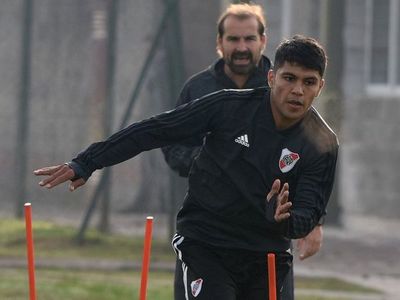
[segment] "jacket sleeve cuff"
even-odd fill
[[[76,162],[74,161],[70,161],[72,162],[65,163],[74,171],[75,175],[71,180],[73,181],[78,179],[81,178],[87,181],[90,176],[90,174],[86,172],[82,166]]]
[[[266,210],[265,208],[266,217],[267,221],[272,223],[276,223],[275,216],[277,197],[275,194],[269,201],[266,201]]]

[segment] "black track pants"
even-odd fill
[[[266,253],[255,252],[246,250],[228,249],[213,247],[194,240],[177,235],[175,235],[172,243],[178,259],[175,280],[175,300],[262,300],[268,299],[268,279]],[[281,295],[283,282],[292,267],[292,257],[288,252],[276,253],[277,283],[278,299],[282,299]]]

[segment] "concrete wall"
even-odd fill
[[[365,74],[366,70],[365,62],[365,18],[366,12],[365,1],[360,0],[356,1],[347,1],[346,10],[347,10],[345,40],[346,45],[345,64],[343,83],[345,94],[345,117],[343,125],[342,146],[342,168],[340,180],[342,189],[342,203],[345,208],[348,223],[356,217],[375,217],[399,219],[400,201],[399,203],[400,193],[399,176],[400,143],[398,138],[400,134],[400,125],[398,121],[400,110],[400,97],[396,96],[389,97],[385,96],[377,97],[368,96],[366,92]],[[380,62],[372,62],[377,65]]]

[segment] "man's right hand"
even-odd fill
[[[49,176],[38,183],[39,185],[48,189],[50,189],[58,185],[67,181],[71,181],[69,186],[69,190],[72,191],[85,184],[85,180],[81,178],[74,180],[75,176],[74,170],[67,164],[63,164],[59,165],[41,168],[33,171],[36,176],[44,176],[42,175]]]
[[[323,236],[323,232],[322,225],[317,225],[306,237],[302,238],[297,241],[297,249],[299,252],[299,260],[303,260],[311,256],[312,256],[319,251],[322,245]]]

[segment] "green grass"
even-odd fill
[[[138,299],[140,282],[140,273],[131,271],[83,271],[61,270],[48,270],[38,269],[36,272],[36,282],[37,298],[41,300],[67,299],[72,300],[111,300]],[[26,271],[22,269],[3,269],[0,273],[0,299],[9,300],[24,300],[28,299],[28,276]],[[147,295],[149,299],[172,300],[172,292],[173,273],[157,272],[151,272],[149,275]],[[350,291],[354,292],[359,291],[366,292],[368,291],[356,285],[351,285],[346,282],[335,279],[308,278],[304,280],[300,278],[301,283],[296,286],[305,289],[323,289],[329,291]],[[338,298],[321,296],[307,295],[296,295],[296,300],[351,300],[351,298]],[[306,283],[311,282],[310,287]],[[295,281],[299,281],[297,277]]]
[[[41,300],[66,299],[71,300],[111,300],[138,299],[140,280],[140,273],[131,271],[95,271],[49,270],[38,269],[36,272],[36,282],[37,298]],[[9,300],[24,300],[28,299],[28,276],[26,270],[20,269],[8,269],[2,269],[0,276],[0,299]],[[157,272],[152,272],[149,274],[147,295],[149,300],[172,300],[173,290],[172,291],[173,273]],[[361,292],[365,293],[369,290],[364,289],[357,285],[352,285],[346,282],[335,279],[296,278],[296,281],[302,283],[297,284],[295,288],[310,289],[319,289],[334,291],[342,291]],[[297,295],[296,300],[351,300],[351,298],[339,298],[309,295]],[[302,285],[310,282],[310,286],[304,286]]]
[[[138,299],[140,282],[140,274],[136,272],[117,272],[95,271],[47,270],[40,269],[36,271],[36,284],[37,298],[41,300],[67,299],[70,300],[111,300]],[[24,269],[2,269],[0,276],[0,299],[5,300],[27,300],[29,295],[28,286],[28,277]],[[149,277],[147,294],[149,299],[156,299],[165,300],[172,299],[172,289],[173,275],[170,273],[150,273]]]
[[[79,245],[75,242],[76,228],[61,226],[52,223],[40,221],[35,221],[33,225],[33,230],[35,254],[36,258],[89,258],[115,259],[122,260],[141,261],[143,246],[143,237],[131,237],[116,235],[104,235],[94,230],[90,230],[86,233],[84,245]],[[8,257],[17,258],[26,256],[25,226],[24,222],[16,220],[7,219],[5,220],[0,220],[0,257]],[[169,241],[152,240],[152,261],[172,261],[175,259],[173,251]]]
[[[40,259],[50,258],[54,259],[79,260],[104,259],[109,260],[141,262],[143,247],[143,237],[131,237],[116,235],[103,235],[93,230],[87,231],[86,242],[82,245],[78,245],[74,240],[76,229],[36,220],[33,225],[33,229],[35,248],[35,258]],[[91,300],[138,299],[140,279],[139,273],[133,271],[95,271],[87,270],[83,271],[63,269],[36,269],[36,276],[37,298],[41,300],[66,299],[72,300],[79,299]],[[21,221],[7,219],[0,221],[0,259],[17,258],[26,260],[25,223]],[[28,277],[25,269],[2,268],[0,272],[0,300],[11,300],[28,299]],[[378,293],[380,292],[334,278],[309,278],[297,277],[295,281],[296,289],[337,291],[353,293]],[[173,274],[151,271],[149,277],[148,300],[172,300]],[[152,263],[158,261],[168,261],[172,263],[175,258],[169,240],[153,240],[151,259]],[[297,295],[296,300],[347,300],[344,298],[324,297],[323,296],[303,295]]]

